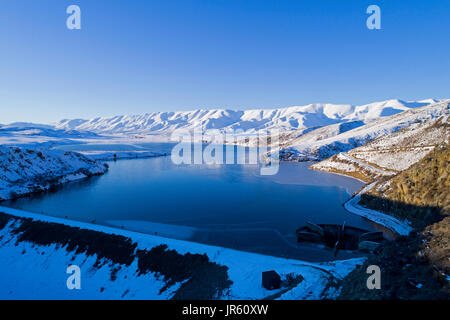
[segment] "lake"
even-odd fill
[[[339,175],[308,170],[309,163],[282,162],[278,174],[271,176],[261,176],[258,165],[174,165],[170,157],[165,157],[109,161],[109,170],[105,175],[67,184],[54,191],[1,204],[7,206],[44,214],[117,227],[145,233],[273,255],[313,261],[327,261],[335,258],[330,250],[296,243],[295,230],[309,221],[316,223],[339,223],[374,230],[369,222],[344,210],[342,204],[363,185],[360,181]],[[336,258],[354,257],[350,252],[339,252]]]

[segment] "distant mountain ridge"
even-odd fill
[[[201,110],[173,112],[156,112],[139,115],[128,115],[109,117],[98,117],[90,120],[78,119],[64,119],[54,124],[55,129],[85,131],[89,131],[102,134],[168,134],[177,129],[191,130],[203,126],[204,130],[216,129],[220,131],[233,130],[241,130],[247,133],[256,133],[262,130],[277,129],[282,131],[303,130],[341,123],[353,122],[359,126],[379,118],[389,116],[414,108],[425,106],[440,101],[435,99],[430,99],[412,102],[395,99],[358,106],[346,104],[313,104],[274,109],[260,109],[240,111],[220,109],[214,110]]]
[[[370,182],[377,180],[381,177],[390,177],[408,168],[423,158],[437,146],[448,143],[450,134],[450,101],[448,101],[409,111],[392,117],[396,119],[385,118],[362,127],[350,135],[354,142],[358,138],[362,141],[366,140],[370,142],[348,150],[340,149],[347,152],[337,153],[336,149],[332,149],[325,143],[320,147],[325,147],[330,151],[334,152],[333,156],[311,166],[312,169],[334,172],[355,177]],[[345,141],[336,136],[335,140],[340,142],[343,147]]]

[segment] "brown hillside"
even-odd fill
[[[361,200],[361,204],[370,208],[386,212],[396,216],[402,219],[405,218],[412,222],[414,227],[420,230],[433,223],[439,221],[449,214],[450,208],[450,178],[449,173],[450,149],[448,145],[442,145],[437,147],[420,161],[409,168],[390,179],[384,179],[367,194],[362,195]]]
[[[450,288],[448,279],[450,275],[450,222],[449,211],[450,207],[449,190],[450,181],[449,174],[450,149],[448,145],[442,145],[437,147],[423,159],[406,170],[389,179],[386,178],[373,187],[369,193],[362,196],[361,204],[411,221],[416,230],[409,237],[399,237],[394,241],[388,243],[375,253],[369,256],[366,262],[348,275],[343,282],[340,299],[439,299],[446,300],[450,299]],[[369,265],[377,265],[381,268],[382,284],[381,290],[369,290],[366,285],[367,274],[366,270]]]

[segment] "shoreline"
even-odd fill
[[[366,219],[376,224],[386,228],[393,232],[395,234],[403,236],[407,236],[412,231],[412,227],[409,225],[408,221],[403,222],[394,217],[382,212],[366,208],[358,204],[360,199],[361,194],[370,189],[376,182],[369,183],[355,177],[341,173],[333,172],[325,170],[316,169],[309,167],[307,168],[315,171],[326,172],[332,174],[338,175],[357,180],[365,184],[364,186],[348,200],[342,204],[345,210],[352,214],[357,215]]]
[[[143,237],[147,237],[158,239],[162,242],[166,241],[169,242],[175,242],[184,243],[192,245],[197,245],[200,247],[236,251],[251,255],[266,256],[264,257],[286,260],[290,260],[312,265],[331,264],[343,261],[352,260],[361,258],[356,258],[323,262],[312,262],[296,259],[279,257],[234,249],[201,243],[185,240],[166,237],[143,232],[124,229],[117,227],[97,224],[85,222],[36,213],[23,210],[6,207],[0,205],[0,212],[21,218],[27,218],[39,221],[59,224],[102,232],[110,234],[114,234],[126,236]]]
[[[117,160],[139,159],[150,158],[163,157],[168,156],[171,154],[169,153],[162,152],[144,151],[109,151],[105,152],[101,151],[86,152],[82,151],[73,151],[80,153],[89,158],[96,161],[108,161],[106,162]]]
[[[399,235],[406,236],[412,231],[412,227],[410,226],[408,222],[403,222],[390,215],[374,210],[363,207],[358,204],[360,199],[361,194],[372,187],[374,183],[373,183],[366,186],[357,194],[346,202],[344,203],[344,207],[347,211],[351,213],[365,218],[375,223],[385,227]]]
[[[321,172],[325,172],[331,174],[337,175],[349,178],[354,179],[366,185],[368,184],[368,182],[356,177],[349,175],[343,174],[345,173],[334,172],[325,170],[317,169],[309,167],[310,170]],[[311,161],[315,163],[314,164],[322,162],[320,161]]]

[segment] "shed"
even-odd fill
[[[263,287],[269,290],[279,289],[281,286],[281,277],[276,271],[272,270],[268,271],[262,272],[262,283]]]

